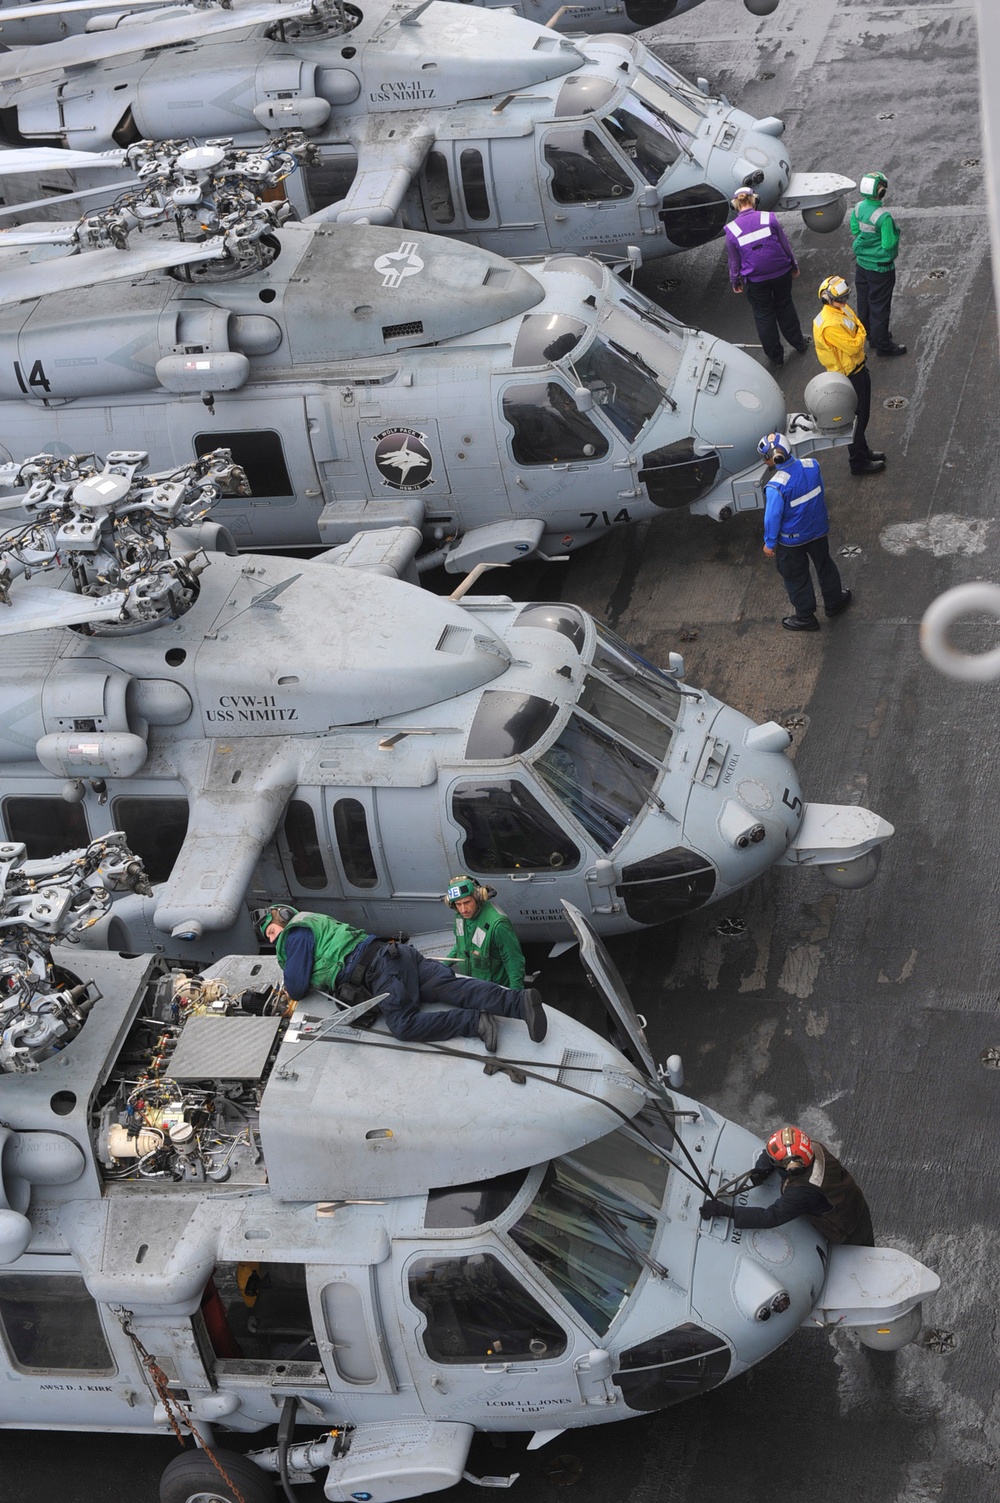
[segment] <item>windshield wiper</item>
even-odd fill
[[[622,1249],[638,1259],[642,1264],[659,1277],[669,1278],[669,1270],[632,1241],[617,1214],[596,1200],[580,1195],[578,1191],[573,1191],[577,1196],[592,1212],[595,1218],[604,1228],[613,1241]]]
[[[639,353],[628,349],[613,338],[608,337],[607,342],[610,347],[621,355],[634,361],[644,373],[651,377],[654,381],[658,379],[658,372],[643,359]]]

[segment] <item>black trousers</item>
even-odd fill
[[[857,396],[857,407],[853,438],[848,448],[851,470],[862,468],[870,458],[870,449],[865,435],[871,412],[871,376],[865,365],[848,375]]]
[[[778,541],[775,550],[776,564],[795,614],[802,619],[814,615],[816,608],[816,597],[810,571],[810,560],[815,570],[825,608],[828,612],[839,604],[844,594],[838,569],[830,557],[828,535],[794,546],[785,545]]]
[[[806,343],[792,298],[792,271],[778,277],[762,281],[745,281],[744,286],[765,355],[774,362],[783,362],[783,349],[778,330],[792,347],[798,347]]]
[[[865,269],[859,265],[856,269],[857,311],[860,320],[867,330],[869,341],[876,351],[888,349],[894,342],[890,329],[891,306],[896,277],[895,270],[879,271]]]
[[[456,975],[451,967],[425,957],[409,944],[391,943],[380,946],[366,970],[365,984],[373,994],[389,993],[380,1010],[390,1031],[396,1038],[428,1042],[476,1035],[480,1011],[515,1018],[523,1018],[523,990],[505,988],[490,982]],[[420,1011],[420,1002],[445,1004],[440,1010]]]

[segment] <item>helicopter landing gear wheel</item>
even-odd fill
[[[226,1450],[217,1450],[212,1453],[230,1481],[228,1484],[207,1453],[202,1450],[184,1451],[169,1463],[161,1477],[159,1493],[160,1503],[240,1503],[274,1503],[275,1491],[270,1477],[248,1458]]]

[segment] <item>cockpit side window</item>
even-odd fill
[[[462,849],[462,864],[475,873],[523,872],[574,868],[580,861],[580,851],[544,807],[520,780],[512,779],[488,783],[465,783],[456,788],[452,800],[452,811],[456,821],[467,833]]]
[[[98,1308],[80,1276],[75,1274],[4,1273],[0,1274],[0,1328],[14,1366],[25,1372],[75,1372],[112,1373],[117,1370],[103,1332]]]
[[[545,160],[552,172],[550,190],[555,201],[562,204],[573,204],[614,199],[631,194],[636,186],[628,173],[596,131],[569,127],[550,132],[545,141],[544,150]]]
[[[534,768],[545,784],[603,850],[610,851],[647,802],[658,772],[658,768],[574,713],[555,743],[535,759]]]
[[[456,1257],[420,1257],[408,1269],[409,1298],[427,1320],[421,1339],[430,1359],[442,1363],[537,1361],[561,1355],[566,1350],[567,1336],[554,1319],[499,1259],[485,1252]]]
[[[609,453],[609,440],[587,416],[576,409],[572,395],[560,382],[518,383],[507,387],[503,396],[503,416],[514,430],[511,447],[514,460],[521,465],[547,465],[603,459]]]

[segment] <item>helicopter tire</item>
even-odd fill
[[[275,1491],[271,1478],[253,1462],[240,1454],[224,1450],[215,1450],[213,1454],[237,1491],[227,1484],[205,1450],[184,1451],[171,1461],[162,1474],[159,1492],[160,1503],[239,1503],[240,1497],[243,1503],[274,1503]]]

